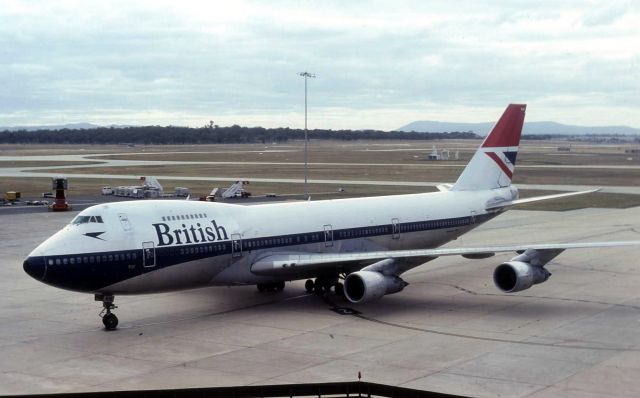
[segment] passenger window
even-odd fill
[[[49,259],[48,262],[49,265],[54,265],[54,263],[53,259]]]
[[[62,263],[65,265],[69,264],[68,263],[68,259],[67,258],[63,258]]]
[[[56,265],[60,265],[60,259],[56,259],[56,261],[55,259]]]
[[[75,258],[71,257],[69,261],[70,261],[70,264],[75,264]]]

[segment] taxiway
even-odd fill
[[[443,257],[403,275],[410,285],[402,292],[365,305],[348,305],[359,314],[343,315],[334,307],[345,305],[334,296],[322,297],[304,293],[303,282],[288,283],[284,293],[258,293],[255,287],[209,288],[165,294],[115,297],[121,325],[116,332],[103,332],[98,314],[100,307],[90,295],[62,291],[34,281],[22,271],[22,260],[35,246],[69,221],[76,213],[3,214],[0,241],[4,260],[0,269],[0,395],[41,393],[334,381],[355,380],[360,370],[363,380],[450,393],[492,397],[640,396],[640,267],[637,261],[640,247],[630,247],[566,251],[547,267],[553,274],[549,281],[516,295],[501,294],[490,280],[494,267],[511,256],[504,255],[482,260]],[[455,245],[512,244],[525,242],[640,240],[640,208],[622,209],[587,209],[568,212],[510,211],[451,244]]]

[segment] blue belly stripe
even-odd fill
[[[153,271],[187,262],[228,255],[232,254],[232,241],[212,242],[155,248],[155,267],[143,267],[143,249],[117,251],[82,253],[70,255],[39,257],[31,257],[29,261],[48,263],[43,282],[58,287],[81,292],[93,292],[122,281]],[[246,239],[239,240],[239,248],[243,251],[262,250],[282,247],[325,242],[325,230],[313,232]],[[476,215],[473,220],[470,216],[444,219],[402,223],[397,224],[399,234],[415,233],[435,230],[457,228],[482,223],[496,216],[498,213]],[[335,241],[383,236],[390,236],[394,233],[392,223],[373,226],[332,230],[329,239]]]

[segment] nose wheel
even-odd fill
[[[116,330],[118,323],[118,319],[114,313],[110,312],[118,307],[114,303],[114,296],[110,295],[95,294],[95,300],[103,302],[103,309],[100,313],[105,330]]]

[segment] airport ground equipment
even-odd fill
[[[65,192],[68,188],[68,181],[66,177],[53,177],[52,180],[52,189],[55,190],[55,198],[53,203],[48,207],[52,211],[67,211],[72,209],[72,205],[68,203],[66,199]]]
[[[207,195],[201,198],[202,201],[213,202],[215,201],[216,196],[220,196],[220,190],[218,187],[214,187],[211,192]]]
[[[156,177],[150,176],[143,176],[139,178],[142,182],[143,190],[145,192],[144,197],[158,197],[163,195],[164,191],[162,186],[159,182]]]
[[[175,187],[175,196],[178,197],[185,197],[189,196],[190,192],[189,188],[183,187]]]
[[[21,197],[21,193],[18,191],[9,191],[5,193],[5,197],[6,201],[13,202],[14,202],[20,199]]]
[[[108,187],[103,187],[102,193],[107,196],[110,189],[113,191],[113,195],[121,197],[140,198],[158,198],[164,196],[164,191],[162,186],[159,182],[156,177],[150,176],[140,176],[141,185],[133,186],[119,186],[114,188]]]
[[[233,184],[222,193],[222,197],[226,199],[231,198],[246,198],[252,195],[251,193],[245,190],[244,186],[249,184],[249,181],[237,181]]]

